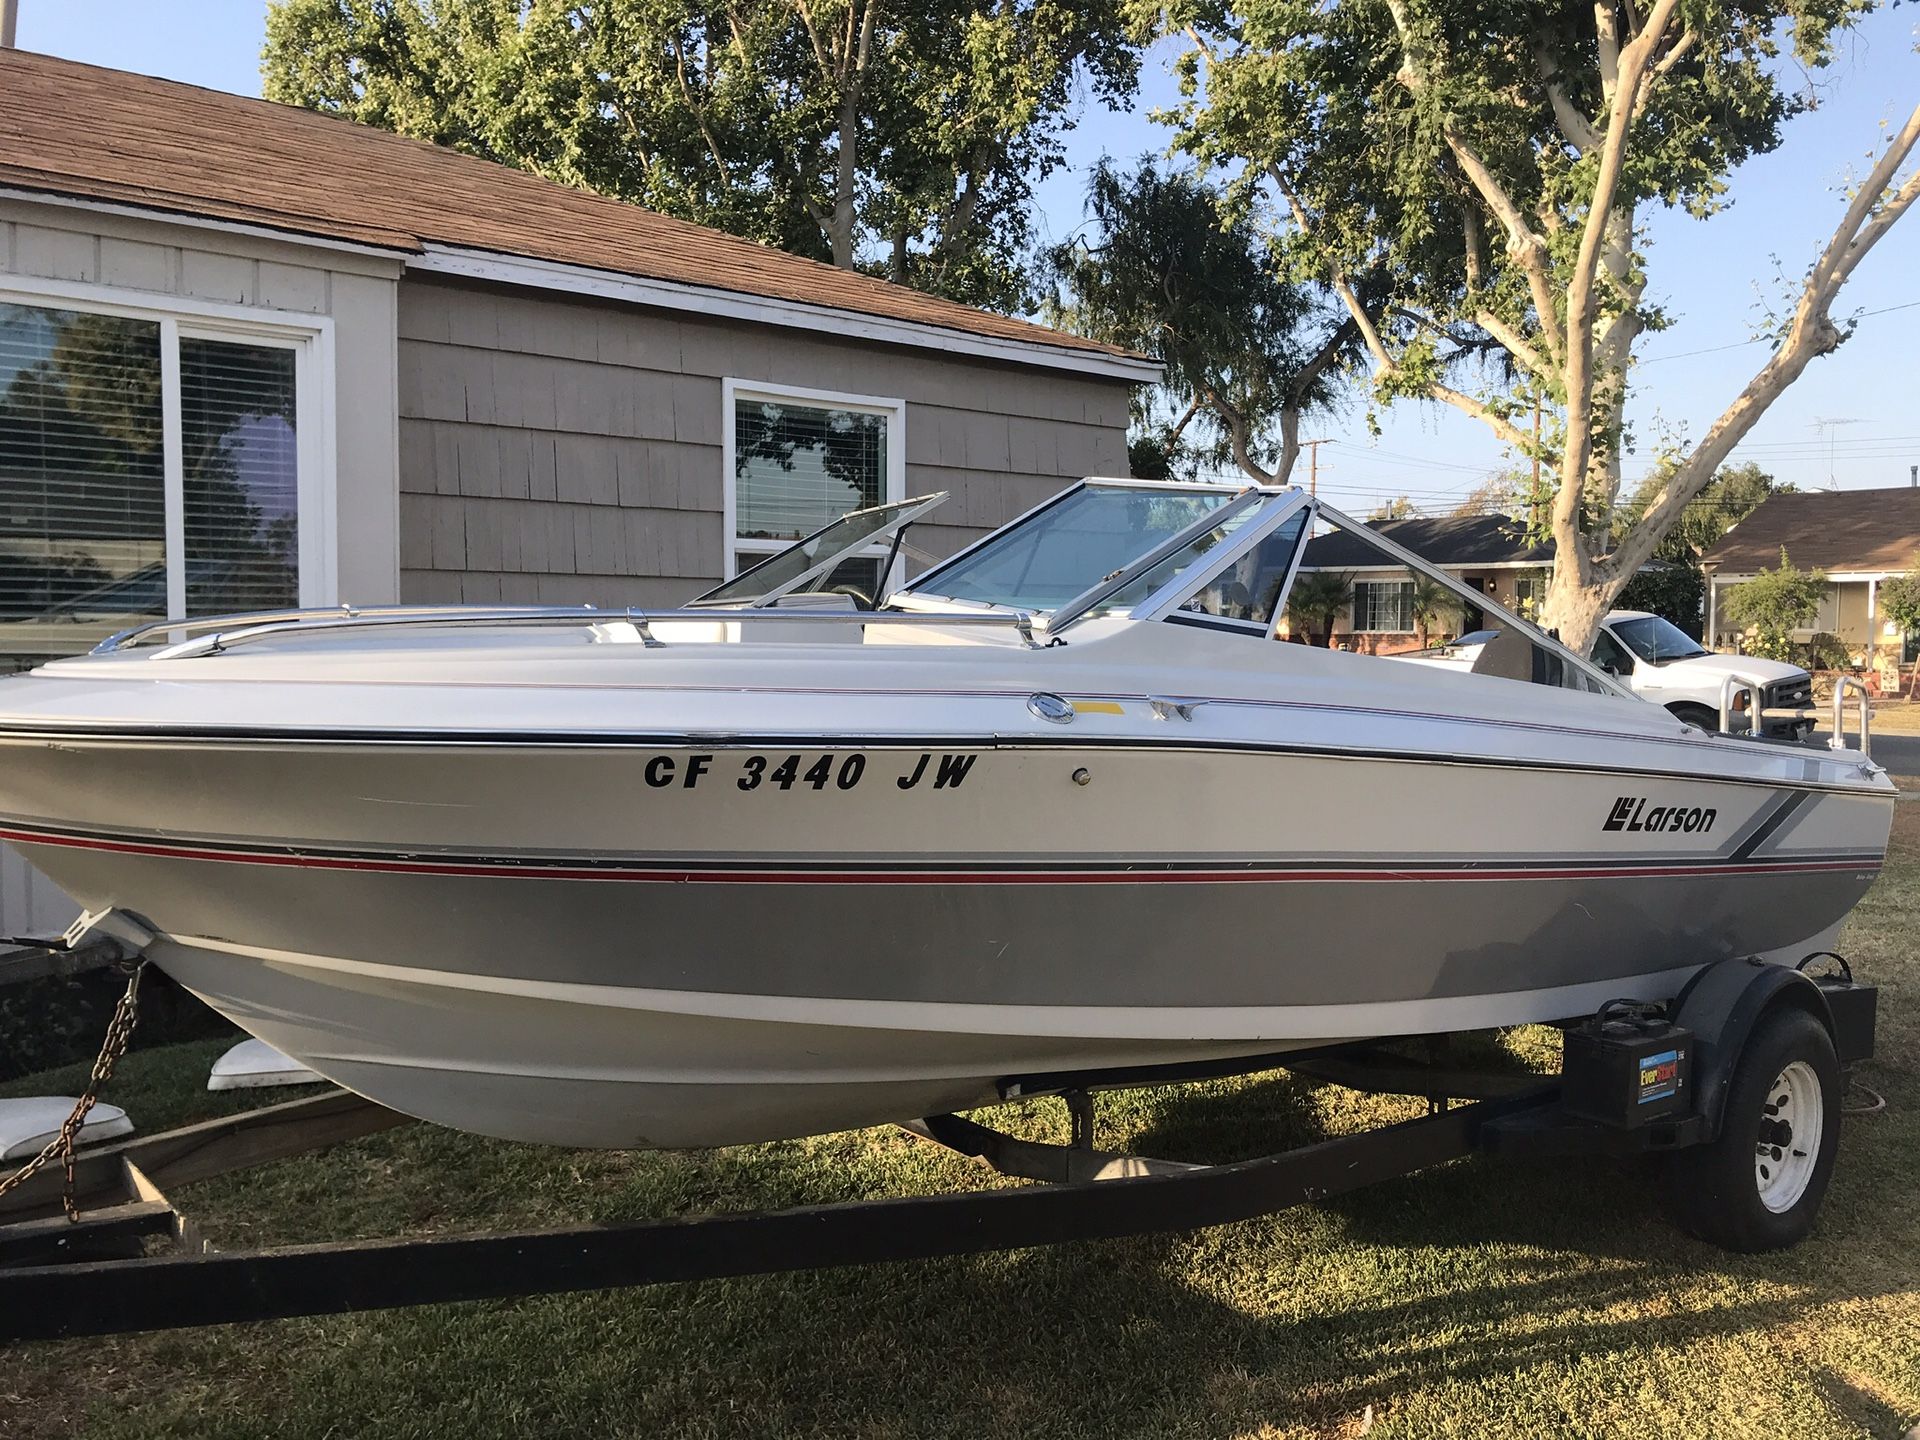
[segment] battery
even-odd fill
[[[1565,1033],[1561,1106],[1567,1114],[1616,1127],[1631,1128],[1691,1110],[1693,1033],[1670,1023],[1656,1007],[1609,1005],[1591,1019]]]

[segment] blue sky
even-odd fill
[[[1662,426],[1701,434],[1765,357],[1763,346],[1737,344],[1753,335],[1763,298],[1776,303],[1786,293],[1777,276],[1800,272],[1838,219],[1847,178],[1864,170],[1886,124],[1901,122],[1920,95],[1920,65],[1912,7],[1882,9],[1844,41],[1838,64],[1817,77],[1801,78],[1819,106],[1793,123],[1786,146],[1746,166],[1733,183],[1734,206],[1705,223],[1665,216],[1653,224],[1652,295],[1677,318],[1671,329],[1642,340],[1638,353],[1649,362],[1638,374],[1633,424],[1648,439]],[[1909,216],[1859,269],[1837,312],[1875,311],[1837,354],[1820,360],[1777,402],[1738,454],[1804,487],[1827,485],[1830,472],[1843,489],[1903,484],[1920,459],[1920,217]],[[265,8],[260,0],[20,0],[19,44],[24,48],[255,95]],[[1403,492],[1428,508],[1442,508],[1505,461],[1501,448],[1478,423],[1439,407],[1404,405],[1385,415],[1383,434],[1373,441],[1358,410],[1309,429],[1337,441],[1322,450],[1322,489],[1338,502],[1361,508]],[[1173,99],[1173,84],[1155,57],[1135,111],[1121,115],[1086,106],[1070,142],[1070,168],[1048,180],[1039,193],[1043,234],[1061,238],[1081,223],[1085,168],[1105,152],[1126,159],[1165,149],[1168,134],[1146,118],[1150,107]],[[1639,476],[1645,461],[1629,457],[1627,475]]]

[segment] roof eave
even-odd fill
[[[426,243],[420,255],[407,257],[407,271],[476,280],[817,332],[824,327],[853,338],[933,350],[1020,365],[1055,369],[1135,384],[1158,384],[1164,367],[1144,357],[988,335],[864,312],[495,252]]]

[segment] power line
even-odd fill
[[[1759,344],[1770,344],[1777,343],[1770,337],[1756,337],[1746,340],[1679,353],[1644,358],[1635,363],[1644,365],[1723,352]],[[1862,319],[1914,308],[1920,308],[1920,300],[1868,311],[1860,312],[1853,319]]]

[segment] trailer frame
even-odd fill
[[[1071,1141],[1064,1145],[1027,1141],[955,1114],[926,1117],[901,1128],[1031,1185],[604,1225],[345,1241],[237,1251],[214,1251],[168,1194],[171,1188],[400,1126],[412,1120],[341,1089],[80,1153],[75,1164],[75,1197],[93,1207],[62,1218],[63,1176],[45,1171],[0,1199],[0,1342],[65,1338],[812,1270],[1190,1230],[1254,1218],[1335,1196],[1485,1151],[1555,1155],[1676,1151],[1721,1140],[1723,1125],[1710,1100],[1723,1096],[1749,1036],[1780,1008],[1800,1009],[1821,1022],[1843,1064],[1872,1053],[1873,987],[1729,959],[1705,966],[1670,1007],[1712,1037],[1700,1052],[1691,1096],[1711,1098],[1649,1124],[1619,1127],[1568,1114],[1560,1105],[1560,1077],[1507,1070],[1463,1069],[1374,1042],[1169,1071],[1008,1078],[1003,1095],[1058,1094],[1069,1107]],[[1364,1092],[1424,1097],[1426,1115],[1238,1162],[1202,1164],[1104,1151],[1095,1146],[1093,1094],[1098,1089],[1277,1069]],[[168,1253],[146,1253],[156,1237],[172,1243]]]

